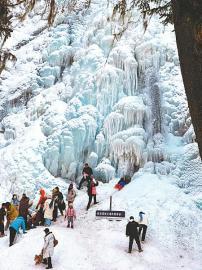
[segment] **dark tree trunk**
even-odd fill
[[[179,57],[182,75],[189,108],[199,148],[200,155],[202,158],[202,0],[172,0],[172,5],[174,20],[174,24]]]

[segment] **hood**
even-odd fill
[[[40,195],[43,197],[45,197],[45,190],[41,189],[40,191]]]

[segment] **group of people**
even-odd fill
[[[85,163],[84,167],[82,172],[83,176],[79,184],[79,185],[78,189],[80,190],[84,182],[88,183],[87,184],[87,193],[89,198],[88,203],[86,208],[87,212],[90,207],[93,198],[94,202],[94,204],[96,204],[98,203],[96,199],[96,186],[98,186],[98,181],[96,181],[93,175],[92,167],[91,169],[88,164],[89,163]]]
[[[25,195],[27,194],[22,194],[22,196],[20,200],[19,200],[17,195],[15,194],[14,193],[11,202],[7,202],[2,204],[0,210],[0,237],[6,236],[5,235],[5,230],[12,228],[13,223],[18,217],[22,217],[25,225],[25,229],[28,225],[27,224],[27,221],[29,213],[29,208],[32,206],[33,202]],[[6,220],[6,224],[4,224],[5,218]]]
[[[55,222],[58,216],[58,209],[66,221],[67,218],[67,227],[74,229],[74,221],[76,218],[76,213],[73,204],[76,196],[76,192],[72,183],[70,183],[66,197],[66,204],[63,195],[57,186],[54,188],[51,195],[46,194],[45,190],[41,189],[39,192],[40,196],[34,212],[32,209],[33,203],[23,192],[21,199],[18,198],[17,194],[13,194],[12,198],[10,202],[3,203],[0,209],[0,237],[5,236],[5,230],[9,229],[10,233],[9,242],[9,247],[14,244],[16,236],[19,232],[21,228],[24,235],[28,229],[37,228],[35,227],[42,225],[46,227],[45,230],[44,245],[40,255],[43,257],[43,263],[47,264],[47,269],[52,269],[52,264],[51,257],[52,257],[56,239],[53,234],[47,227],[51,226],[52,221]],[[145,239],[147,228],[147,218],[144,212],[139,212],[139,221],[135,221],[131,215],[129,222],[126,227],[126,236],[129,236],[129,248],[128,252],[131,253],[134,240],[136,241],[139,252],[142,252],[141,244]],[[96,197],[96,188],[99,182],[95,180],[92,170],[86,162],[82,172],[83,176],[79,184],[78,189],[80,189],[85,182],[87,186],[87,193],[89,198],[86,210],[89,209],[93,198],[94,200],[94,204],[98,204]],[[130,179],[125,179],[121,178],[119,185],[125,180],[126,184],[130,182]]]

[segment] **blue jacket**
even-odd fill
[[[24,231],[22,232],[25,233],[25,222],[23,217],[20,216],[18,217],[11,223],[10,227],[11,227],[16,230],[17,234],[18,233],[20,228]]]

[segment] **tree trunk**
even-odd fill
[[[198,143],[200,155],[202,158],[202,0],[172,0],[172,4],[174,24],[179,57],[181,69],[182,76],[187,97],[190,112],[194,129],[196,135],[196,139]]]

